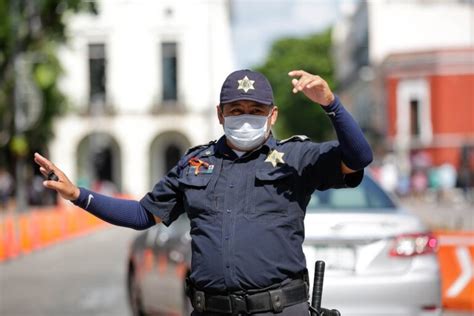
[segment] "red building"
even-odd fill
[[[426,152],[435,166],[445,163],[450,163],[458,169],[462,159],[466,159],[466,152],[471,153],[471,165],[473,160],[474,134],[474,48],[467,48],[395,54],[388,56],[381,67],[385,86],[386,113],[388,125],[387,129],[388,143],[398,152],[406,153],[407,157],[421,151]]]

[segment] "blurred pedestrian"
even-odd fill
[[[460,164],[457,181],[457,185],[461,188],[463,193],[464,199],[468,203],[474,203],[474,196],[472,191],[474,191],[473,186],[474,188],[474,148],[467,145],[462,147],[460,158]]]
[[[417,150],[411,157],[411,165],[412,169],[421,170],[425,170],[429,169],[432,165],[432,161],[430,155],[424,150]]]
[[[11,195],[13,191],[14,183],[14,181],[8,170],[3,167],[0,167],[0,210],[6,210],[8,207],[9,200]]]
[[[413,196],[419,200],[423,199],[425,196],[428,186],[428,178],[424,170],[415,170],[412,175],[411,178],[411,187]]]
[[[272,86],[262,74],[249,70],[240,70],[230,74],[224,82],[220,93],[220,104],[216,107],[218,121],[223,125],[224,135],[217,141],[191,148],[178,163],[140,202],[123,200],[105,196],[73,185],[62,171],[38,153],[34,156],[43,174],[51,178],[51,171],[57,175],[59,181],[45,181],[45,186],[58,192],[62,196],[95,215],[113,224],[140,229],[145,229],[157,223],[169,225],[185,212],[191,220],[192,256],[190,276],[188,280],[188,294],[194,307],[193,316],[228,315],[261,315],[308,316],[308,278],[302,246],[304,238],[304,216],[311,194],[316,190],[357,186],[362,180],[363,170],[372,160],[372,152],[360,128],[322,78],[300,70],[290,72],[293,94],[301,92],[312,101],[320,105],[333,123],[339,142],[314,143],[306,137],[296,136],[281,141],[274,138],[270,130],[278,118],[278,107],[274,104]]]
[[[384,159],[379,171],[380,183],[383,188],[389,192],[394,193],[397,187],[399,179],[398,169],[395,162],[395,156],[392,154],[388,154]]]
[[[443,163],[438,169],[438,173],[440,184],[440,200],[448,202],[452,200],[453,190],[455,188],[457,176],[457,172],[453,165],[449,163]]]

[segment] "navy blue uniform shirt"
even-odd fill
[[[226,291],[264,288],[289,278],[296,277],[305,271],[306,265],[302,247],[304,236],[304,218],[307,205],[314,190],[352,186],[357,186],[362,178],[363,171],[344,176],[341,171],[341,154],[338,142],[314,143],[302,137],[294,137],[287,141],[277,141],[272,136],[258,149],[239,157],[227,146],[225,136],[218,141],[192,149],[180,161],[140,202],[146,210],[161,218],[164,225],[169,225],[184,211],[189,216],[191,225],[192,249],[191,279],[197,288],[211,291],[222,292]],[[206,162],[208,166],[196,166],[192,158]]]

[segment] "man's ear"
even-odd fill
[[[271,116],[270,118],[270,122],[271,126],[274,126],[275,122],[276,123],[278,116],[278,107],[276,106],[274,106],[272,111],[273,111]]]
[[[224,119],[222,111],[222,107],[219,105],[216,106],[216,107],[218,119],[220,124],[223,125],[224,125]]]

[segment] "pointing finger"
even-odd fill
[[[34,157],[34,161],[39,165],[44,168],[48,171],[53,170],[54,165],[47,159],[38,153],[35,153]]]
[[[302,70],[293,70],[288,73],[289,76],[294,77],[298,77],[302,76],[307,73],[306,72]]]

